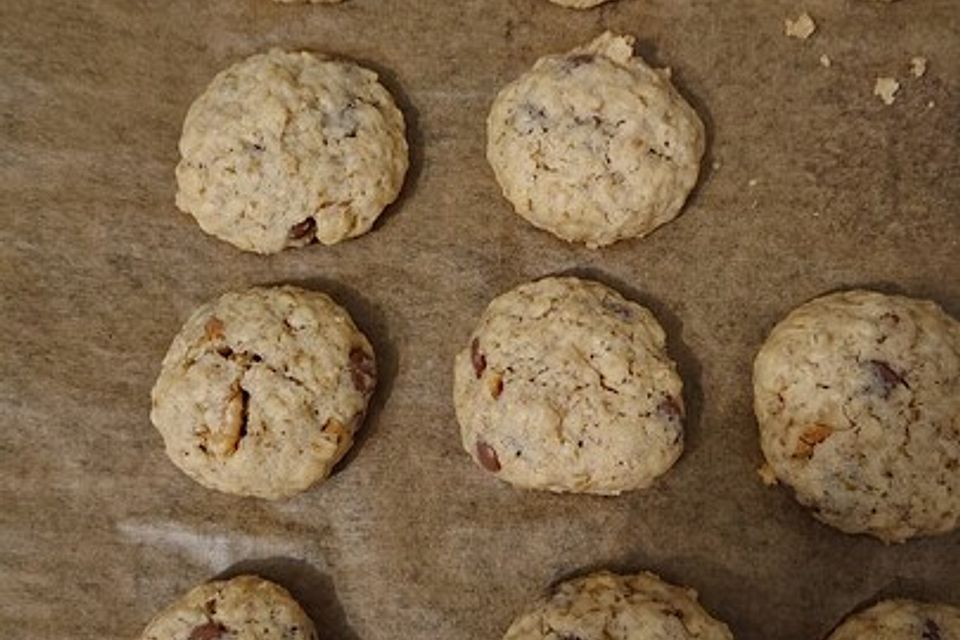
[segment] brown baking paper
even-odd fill
[[[960,603],[960,533],[891,547],[821,526],[781,488],[764,488],[755,472],[761,461],[751,403],[750,362],[769,328],[796,304],[835,288],[863,285],[935,299],[960,316],[960,144],[960,7],[955,0],[806,0],[619,0],[591,11],[570,11],[541,0],[348,0],[341,5],[285,6],[265,0],[4,0],[0,5],[0,354],[0,637],[14,639],[134,638],[153,614],[193,586],[214,577],[252,570],[286,585],[302,601],[325,638],[344,640],[498,639],[516,614],[550,582],[588,569],[649,570],[698,590],[704,605],[744,640],[820,640],[844,614],[881,595],[908,595]],[[553,273],[588,274],[649,306],[665,326],[686,384],[688,445],[682,459],[654,488],[613,499],[516,491],[477,468],[461,449],[451,401],[451,363],[489,299],[526,280]],[[246,254],[206,235],[173,205],[178,136],[185,110],[217,71],[270,46],[304,47],[352,58],[376,69],[404,108],[413,162],[403,194],[369,235],[333,247],[314,246],[269,257]],[[148,418],[149,392],[168,344],[193,307],[226,290],[285,281],[327,291],[350,310],[376,348],[383,375],[362,439],[333,479],[296,498],[276,503],[221,495],[193,483],[170,463]],[[646,59],[673,69],[675,82],[707,122],[710,140],[700,183],[681,217],[648,237],[595,251],[562,243],[518,218],[501,196],[484,158],[486,114],[495,92],[541,56],[586,43],[605,29],[634,34]],[[819,29],[806,41],[785,37],[783,20],[810,12]],[[877,76],[896,76],[902,86],[892,107],[871,94]],[[924,78],[909,75],[911,56],[931,61]]]

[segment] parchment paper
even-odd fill
[[[301,599],[327,639],[352,640],[498,639],[514,616],[552,580],[593,568],[648,569],[700,591],[704,604],[742,639],[821,639],[846,613],[881,595],[909,595],[960,603],[960,533],[889,548],[868,538],[846,536],[816,523],[782,488],[763,488],[755,471],[761,461],[751,407],[750,366],[767,330],[796,304],[838,287],[865,285],[934,299],[960,315],[960,161],[960,5],[954,0],[727,0],[621,0],[588,12],[568,11],[541,0],[350,0],[339,6],[279,6],[266,0],[4,0],[0,5],[0,354],[0,638],[134,638],[153,614],[194,585],[219,575],[255,570],[286,585]],[[488,300],[538,275],[573,272],[597,277],[652,308],[666,327],[687,386],[688,446],[680,463],[653,489],[609,499],[518,492],[482,473],[461,450],[451,402],[451,362]],[[244,253],[207,236],[173,205],[177,143],[184,111],[215,73],[236,60],[271,46],[305,47],[349,57],[376,68],[404,107],[414,162],[401,199],[368,236],[330,248],[315,246],[267,258]],[[227,289],[288,281],[326,291],[347,306],[375,344],[384,375],[363,439],[334,479],[295,499],[274,503],[231,497],[203,489],[172,467],[148,418],[150,389],[170,340],[193,307]],[[496,91],[541,56],[585,43],[606,28],[636,35],[646,58],[674,69],[675,81],[709,124],[710,148],[699,186],[682,217],[645,239],[594,251],[565,244],[520,220],[501,197],[484,158],[486,112]],[[784,37],[782,20],[809,10],[820,28],[807,42]],[[896,76],[903,86],[893,107],[871,95],[876,75]],[[930,58],[926,77],[912,79],[907,64],[915,54]]]

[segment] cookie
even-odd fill
[[[960,609],[949,605],[925,603],[907,600],[886,600],[848,618],[832,632],[827,640],[960,640]]]
[[[501,189],[518,214],[536,226],[566,240],[597,248],[626,238],[641,237],[677,216],[696,182],[705,145],[704,127],[696,112],[671,85],[668,71],[651,69],[633,50],[634,38],[605,33],[591,43],[562,55],[542,57],[531,70],[503,89],[495,99],[487,121],[488,142],[487,155]]]
[[[564,492],[610,494],[647,487],[675,463],[683,449],[683,408],[681,379],[666,351],[664,331],[649,311],[600,283],[568,277],[548,278],[523,285],[491,301],[466,346],[455,358],[454,402],[464,448],[479,465],[502,480],[519,487]]]
[[[152,394],[151,420],[163,437],[168,457],[185,473],[204,486],[228,493],[274,499],[299,493],[327,476],[350,447],[360,426],[375,385],[376,369],[373,348],[345,311],[324,294],[287,286],[228,293],[194,311],[171,344]]]
[[[668,584],[652,573],[645,572],[634,575],[617,575],[606,571],[563,582],[554,587],[550,593],[514,621],[504,636],[505,640],[732,640],[733,636],[726,625],[710,616],[698,603],[696,592]]]
[[[244,575],[229,580],[210,582],[197,587],[153,618],[141,635],[141,640],[316,640],[318,636],[313,623],[289,593],[276,584],[252,575]]]
[[[901,542],[913,536],[943,533],[956,528],[960,514],[960,324],[931,302],[855,289],[818,298],[793,311],[773,329],[754,362],[754,400],[763,453],[775,477],[793,488],[800,503],[812,508],[817,519],[848,533],[866,533],[888,542]]]
[[[397,198],[409,163],[403,116],[375,73],[352,63],[301,52],[286,52],[276,49],[252,56],[220,73],[188,110],[180,143],[181,159],[177,168],[177,207],[193,216],[206,232],[249,252],[272,253],[317,241],[329,245],[366,233],[386,206]]]
[[[564,7],[578,9],[587,9],[595,7],[609,0],[549,0],[553,3]]]

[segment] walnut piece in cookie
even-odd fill
[[[554,586],[549,593],[514,620],[502,640],[732,640],[733,636],[727,626],[714,618],[698,603],[695,591],[666,583],[654,574],[645,572],[633,575],[619,575],[608,572],[599,572],[566,581]]]
[[[163,436],[168,456],[179,468],[204,486],[233,494],[272,498],[294,495],[326,477],[351,446],[377,382],[373,348],[345,311],[324,294],[286,286],[228,293],[196,310],[173,340],[152,393],[151,420]]]
[[[242,575],[229,580],[209,582],[193,589],[154,617],[141,634],[140,640],[255,640],[266,638],[277,640],[317,640],[318,636],[313,623],[289,593],[277,584],[252,575]]]
[[[960,608],[945,604],[921,602],[903,599],[882,601],[864,610],[850,616],[831,633],[827,640],[948,640],[960,638]]]
[[[530,71],[505,87],[495,99],[487,120],[487,157],[505,197],[521,217],[564,240],[599,247],[627,238],[642,237],[678,215],[696,182],[705,145],[704,125],[694,110],[671,85],[668,71],[651,69],[633,50],[634,38],[605,33],[587,45],[564,54],[541,57]]]
[[[682,383],[666,351],[664,331],[649,311],[600,283],[573,278],[547,278],[516,288],[491,302],[465,348],[457,355],[454,372],[454,402],[464,448],[480,467],[499,478],[520,487],[565,492],[611,494],[647,487],[676,461],[683,449],[683,416]]]
[[[385,207],[397,198],[409,163],[403,116],[375,73],[355,64],[305,52],[287,52],[275,49],[247,58],[217,75],[187,113],[179,146],[181,158],[176,171],[178,186],[176,206],[193,216],[204,231],[249,252],[272,253],[317,241],[329,245],[367,233]]]
[[[763,452],[774,478],[792,487],[799,501],[812,509],[817,519],[849,533],[865,533],[889,542],[901,542],[915,536],[943,533],[957,528],[960,517],[960,323],[931,302],[861,290],[829,294],[800,306],[774,327],[754,361],[754,401]]]

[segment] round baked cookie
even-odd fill
[[[274,499],[299,493],[327,476],[350,447],[360,426],[375,385],[376,371],[373,348],[345,311],[324,294],[287,286],[228,293],[194,311],[172,342],[152,393],[151,420],[163,437],[168,457],[184,472],[204,486],[228,493]]]
[[[550,55],[538,60],[532,69],[500,91],[489,114],[487,156],[505,197],[512,203],[517,213],[534,225],[568,241],[599,247],[627,238],[643,236],[677,216],[697,180],[705,143],[704,126],[696,113],[670,84],[668,71],[651,69],[633,50],[634,37],[605,33],[589,44],[562,55]]]
[[[664,331],[649,311],[602,284],[570,277],[548,278],[525,284],[491,301],[465,348],[455,357],[454,402],[464,448],[481,467],[514,486],[560,492],[611,494],[647,487],[674,464],[683,450],[683,418],[682,383],[666,351]]]
[[[141,640],[316,640],[318,636],[313,623],[289,593],[276,584],[252,575],[244,575],[229,580],[210,582],[195,588],[152,619],[141,635]]]
[[[504,640],[676,640],[732,640],[733,636],[725,624],[714,619],[698,604],[696,591],[670,585],[651,573],[646,572],[633,575],[618,575],[607,572],[601,572],[560,583],[548,594],[515,620],[504,636]]]
[[[817,518],[848,533],[867,533],[888,542],[901,542],[913,536],[939,534],[956,528],[960,514],[960,324],[931,302],[854,289],[817,298],[793,311],[773,329],[754,362],[755,407],[763,452],[775,477],[793,488],[799,501],[812,508]]]
[[[328,245],[363,234],[370,229],[384,208],[398,196],[409,163],[403,116],[374,73],[355,64],[302,52],[273,51],[254,55],[218,74],[187,112],[179,147],[182,158],[176,170],[178,184],[177,207],[194,216],[204,231],[249,252],[272,253],[317,241]]]
[[[942,604],[924,603],[908,600],[886,600],[848,618],[829,636],[828,640],[960,640],[960,608]]]
[[[549,0],[553,3],[564,7],[578,9],[590,9],[610,0]]]

